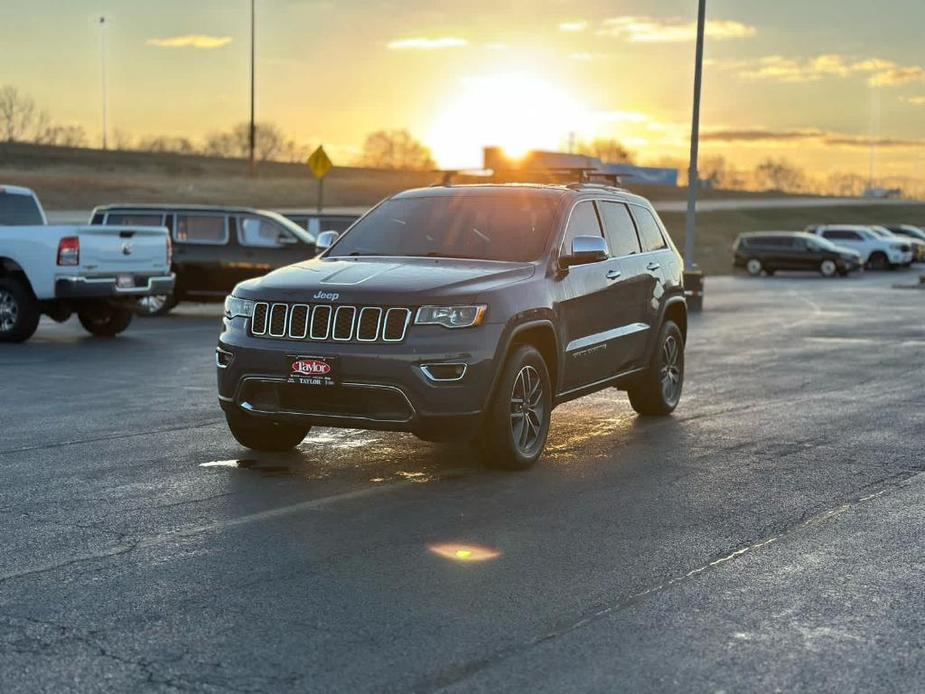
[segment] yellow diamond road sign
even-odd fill
[[[333,164],[323,148],[323,146],[319,146],[310,156],[307,163],[316,178],[321,179],[326,176],[333,166]]]

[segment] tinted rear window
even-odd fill
[[[386,201],[353,226],[334,247],[330,255],[334,257],[372,255],[458,258],[524,262],[535,260],[542,255],[554,222],[558,198],[524,193],[515,193],[508,195],[487,195],[465,194],[397,198]]]
[[[40,225],[44,224],[39,208],[33,196],[0,192],[0,225],[20,225],[27,226]]]
[[[130,213],[109,213],[106,219],[106,225],[131,226],[153,226],[158,227],[163,226],[164,215],[156,213]]]

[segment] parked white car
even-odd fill
[[[901,242],[908,243],[912,251],[912,258],[913,262],[920,262],[925,261],[925,240],[903,234],[898,233],[889,227],[884,225],[875,225],[870,227],[873,232],[882,238],[886,238]]]
[[[857,251],[866,265],[876,271],[911,264],[913,256],[911,247],[907,239],[900,239],[893,237],[884,237],[875,232],[870,226],[860,225],[820,225],[812,228],[811,232],[824,238],[837,245]]]
[[[149,227],[49,226],[42,206],[31,189],[0,184],[0,342],[21,342],[33,336],[42,313],[61,323],[76,312],[82,325],[93,335],[113,336],[125,330],[131,321],[135,302],[138,297],[150,294],[170,294],[175,281],[170,269],[170,243],[166,229]]]

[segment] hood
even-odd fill
[[[433,258],[364,257],[360,258],[317,258],[278,269],[262,277],[242,282],[233,293],[244,298],[308,303],[333,302],[350,304],[363,303],[378,305],[416,305],[442,299],[465,300],[532,277],[536,267],[529,263],[521,263]]]
[[[847,247],[841,246],[835,246],[837,252],[844,256],[847,256],[860,258],[861,254],[855,250]]]

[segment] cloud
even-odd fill
[[[575,21],[569,21],[560,23],[558,27],[560,31],[567,32],[576,33],[585,31],[588,27],[588,22],[584,20],[577,20]]]
[[[623,16],[606,19],[597,34],[621,38],[636,43],[678,43],[695,41],[697,32],[697,23],[674,18],[667,19],[633,16]],[[706,36],[713,41],[719,40],[751,38],[757,34],[757,27],[730,20],[708,20],[705,27]]]
[[[714,63],[718,67],[736,70],[741,78],[756,81],[763,80],[787,83],[803,83],[816,81],[829,77],[845,78],[855,76],[865,76],[870,86],[893,86],[925,79],[925,68],[918,66],[903,66],[891,60],[876,58],[860,60],[852,60],[837,54],[824,54],[811,58],[802,60],[776,55],[767,56],[751,61],[734,61],[726,64]]]
[[[809,143],[831,147],[867,148],[872,144],[869,136],[847,134],[816,129],[771,130],[758,127],[752,128],[711,130],[701,134],[701,140],[707,142],[731,144],[732,143],[758,144],[779,143],[792,143],[796,144]],[[925,143],[924,139],[878,138],[873,141],[878,147],[895,148],[921,147]]]
[[[468,46],[468,40],[456,37],[440,37],[436,38],[418,37],[394,40],[387,44],[387,48],[391,50],[436,50]]]
[[[199,34],[192,34],[179,36],[160,38],[151,38],[146,41],[147,45],[163,48],[185,48],[189,47],[199,49],[212,49],[224,47],[232,42],[232,37],[228,36],[215,36]]]

